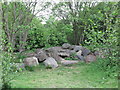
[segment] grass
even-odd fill
[[[34,69],[35,70],[31,72],[26,70],[22,72],[16,73],[17,75],[20,74],[20,75],[13,80],[11,82],[13,88],[116,88],[118,87],[118,83],[117,78],[105,78],[105,72],[97,70],[94,71],[94,69],[92,70],[90,69],[91,67],[92,66],[81,62],[75,65],[69,66],[61,66],[55,69],[46,69],[43,64],[41,64]]]

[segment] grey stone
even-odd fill
[[[50,57],[52,57],[58,62],[62,61],[62,59],[58,54],[57,50],[54,49],[54,48],[50,48],[46,50],[47,55]]]
[[[81,46],[75,46],[74,49],[75,52],[79,52],[78,51],[83,49],[83,47]]]
[[[38,51],[37,50],[37,54],[34,56],[39,60],[37,61],[41,61],[39,62],[46,60],[48,57],[45,51],[41,49]]]
[[[49,57],[43,62],[47,68],[48,67],[54,68],[58,67],[58,65],[55,59],[51,57]]]
[[[62,46],[63,49],[69,49],[71,45],[67,43],[64,43]]]
[[[63,60],[62,59],[61,64],[66,65],[70,65],[78,63],[80,61],[70,60]]]
[[[35,57],[27,57],[29,58],[25,58],[23,61],[26,67],[27,66],[35,66],[39,64],[38,61],[39,60]]]

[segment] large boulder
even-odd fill
[[[49,57],[42,63],[44,63],[46,67],[54,68],[58,67],[58,65],[55,59],[51,57]]]
[[[41,49],[39,50],[37,50],[36,53],[35,57],[37,58],[39,62],[46,60],[48,57],[45,51],[46,50]]]
[[[26,67],[27,66],[35,66],[39,64],[38,61],[39,60],[35,57],[27,57],[29,58],[25,58],[23,61]]]
[[[75,46],[73,50],[76,52],[78,52],[78,51],[83,49],[83,47],[81,46]]]
[[[78,63],[80,61],[70,60],[63,60],[62,59],[61,64],[66,65],[70,65]]]
[[[53,57],[57,62],[61,62],[62,60],[62,58],[58,55],[58,51],[55,49],[54,48],[54,47],[47,49],[46,52],[49,57]]]
[[[92,52],[88,49],[87,48],[83,48],[82,51],[82,55],[85,56],[86,56]]]
[[[63,49],[69,49],[71,45],[67,43],[64,43],[62,46]]]
[[[91,55],[87,55],[85,58],[85,62],[87,63],[91,62],[96,61],[96,56],[93,54],[89,54]]]

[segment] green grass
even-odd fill
[[[14,88],[117,88],[118,86],[117,78],[105,78],[105,72],[98,70],[90,70],[91,66],[92,65],[85,64],[81,62],[81,63],[75,65],[69,66],[61,66],[55,69],[46,69],[43,64],[41,64],[37,67],[36,67],[34,71],[31,72],[26,70],[22,72],[16,73],[18,74],[16,75],[21,74],[13,80],[11,81],[13,89]]]

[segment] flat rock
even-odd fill
[[[58,55],[62,57],[69,57],[71,55],[69,53],[65,52],[59,52]]]
[[[78,63],[80,61],[70,60],[63,60],[62,59],[61,64],[66,65],[70,65]]]

